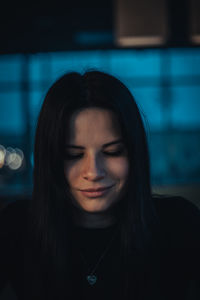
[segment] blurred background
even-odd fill
[[[152,185],[155,192],[178,194],[186,197],[200,207],[200,47],[200,34],[199,1],[193,0],[172,1],[156,0],[108,0],[94,1],[88,0],[82,1],[67,1],[64,6],[43,2],[39,4],[29,2],[27,7],[19,3],[3,6],[0,13],[0,152],[0,205],[17,199],[30,198],[32,189],[33,151],[35,130],[39,111],[46,92],[52,83],[65,72],[72,71],[83,72],[88,69],[95,69],[107,72],[116,76],[128,86],[142,112],[147,132],[150,152]]]

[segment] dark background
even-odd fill
[[[199,32],[200,26],[198,19],[200,5],[198,0],[164,0],[160,1],[156,0],[144,0],[140,1],[143,5],[142,9],[138,6],[137,1],[107,0],[96,1],[88,0],[74,0],[76,1],[54,2],[41,1],[40,3],[34,2],[25,3],[21,1],[9,2],[5,2],[1,4],[0,17],[1,22],[0,31],[0,38],[1,42],[0,53],[31,53],[55,51],[62,51],[90,49],[115,49],[122,48],[115,44],[115,36],[118,25],[117,23],[119,18],[121,5],[123,2],[125,7],[128,2],[132,2],[132,16],[138,15],[142,21],[149,14],[155,15],[155,21],[159,14],[159,9],[164,7],[164,11],[168,36],[166,41],[161,46],[162,48],[167,47],[198,47],[200,46],[190,41],[191,31]],[[148,31],[154,25],[149,23],[137,30],[139,36],[141,30]],[[90,36],[91,40],[84,41],[83,34]],[[91,41],[93,33],[97,35],[95,40]],[[156,47],[151,44],[146,47]],[[126,17],[123,22],[127,22]],[[159,2],[162,5],[158,6]]]

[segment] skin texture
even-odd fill
[[[113,204],[120,200],[123,194],[123,189],[128,177],[129,165],[126,147],[123,142],[103,148],[103,145],[122,138],[120,127],[114,113],[108,110],[94,107],[80,110],[74,113],[70,119],[68,137],[66,143],[66,157],[64,165],[64,172],[72,197],[72,202],[74,209],[74,217],[77,223],[83,226],[90,227],[105,227],[113,223],[115,219],[110,208],[112,208]],[[105,195],[95,198],[89,198],[83,194],[80,190],[91,188],[106,187],[112,186]],[[120,149],[121,153],[115,156],[111,156],[106,153],[119,151]],[[85,149],[74,149],[68,146],[71,145],[81,146]],[[71,159],[70,155],[77,155],[81,154],[81,156],[75,159]]]

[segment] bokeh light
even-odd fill
[[[24,160],[24,154],[22,150],[18,148],[13,149],[15,148],[9,147],[6,148],[2,145],[0,145],[0,168],[4,167],[2,166],[6,166],[11,170],[17,170],[21,168],[23,164]]]
[[[4,146],[2,145],[0,145],[0,167],[1,169],[4,165],[6,153],[6,150]]]

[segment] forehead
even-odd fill
[[[98,108],[94,107],[95,108],[87,108],[79,110],[73,113],[69,121],[68,132],[68,137],[71,141],[77,139],[81,141],[82,139],[86,141],[89,139],[97,139],[95,140],[102,139],[112,137],[117,137],[121,136],[121,130],[119,122],[114,112],[110,110],[102,108]]]

